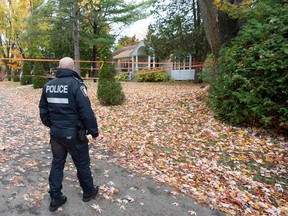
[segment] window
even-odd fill
[[[192,62],[192,58],[190,54],[189,56],[187,56],[186,55],[185,62],[184,65],[185,63],[185,68],[183,69],[191,69]]]
[[[126,72],[128,71],[129,67],[129,63],[127,62],[122,62],[121,65],[121,71]]]
[[[191,69],[192,63],[192,57],[190,53],[188,56],[186,56],[185,60],[182,62],[178,61],[174,61],[173,64],[173,70],[187,70]]]

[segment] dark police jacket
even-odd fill
[[[53,129],[76,129],[80,122],[82,123],[87,131],[87,134],[91,134],[94,138],[98,136],[98,130],[97,121],[91,107],[86,88],[82,80],[76,72],[68,69],[58,69],[56,73],[56,78],[46,83],[42,90],[42,93],[39,105],[40,112],[40,116],[41,120],[44,125]]]

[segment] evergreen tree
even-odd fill
[[[24,61],[23,66],[21,79],[20,81],[21,85],[27,85],[32,84],[33,78],[31,74],[31,70],[30,65],[28,61]]]
[[[121,83],[115,79],[116,74],[116,70],[114,64],[112,64],[112,54],[108,47],[106,47],[106,48],[102,50],[100,54],[100,58],[103,63],[103,65],[101,69],[100,68],[99,79],[98,84],[97,97],[101,104],[105,106],[116,105],[121,105],[125,100],[125,95],[122,88]]]
[[[47,78],[46,78],[42,76],[46,76],[45,70],[42,62],[35,62],[34,67],[34,71],[33,84],[33,88],[41,88],[45,85],[48,80]]]

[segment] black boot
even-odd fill
[[[66,203],[67,199],[67,197],[63,195],[61,197],[56,199],[52,198],[50,203],[49,210],[52,212],[56,211],[59,207],[65,203]]]
[[[97,186],[95,187],[93,192],[88,194],[83,194],[83,200],[82,198],[83,202],[88,202],[96,197],[97,193],[98,195],[99,187]]]

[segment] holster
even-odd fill
[[[87,140],[86,134],[86,130],[82,122],[80,122],[77,124],[77,128],[78,136],[79,140],[83,142]]]

